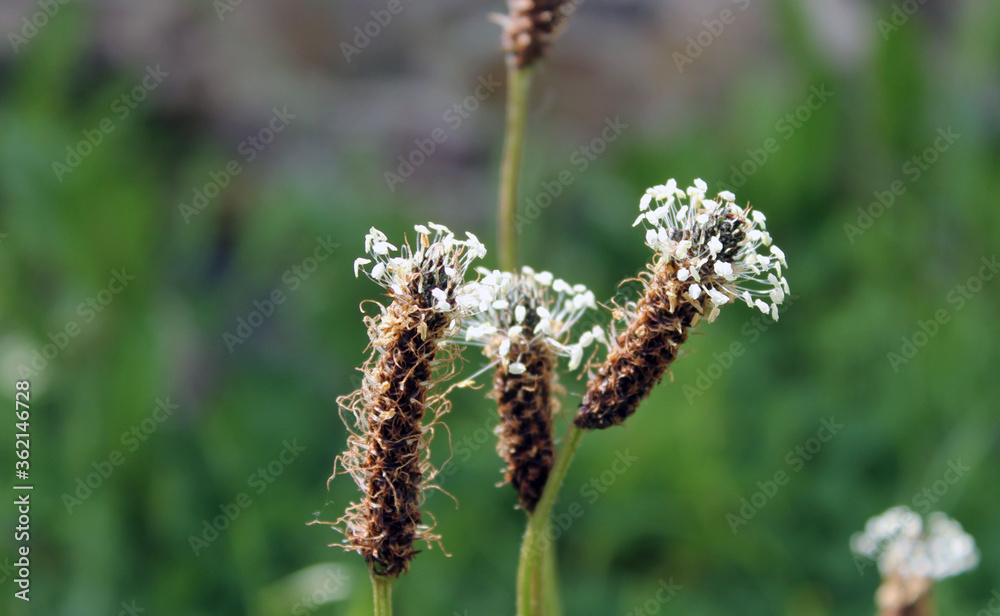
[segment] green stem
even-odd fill
[[[527,112],[527,103],[531,77],[531,69],[519,69],[510,61],[508,67],[506,132],[500,179],[498,213],[498,234],[501,270],[513,271],[517,264],[517,244],[514,228],[517,210],[517,200]]]
[[[393,579],[388,577],[373,575],[371,577],[373,586],[374,598],[374,616],[392,616],[392,587]]]
[[[545,552],[553,549],[552,541],[548,540],[542,541],[548,528],[551,511],[584,432],[571,423],[565,435],[557,454],[556,460],[535,510],[529,517],[521,549],[517,579],[517,616],[539,616],[545,613],[546,603],[550,605],[554,599],[545,600],[543,563]]]

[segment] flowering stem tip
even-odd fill
[[[645,290],[638,301],[627,305],[619,312],[626,320],[626,329],[616,337],[606,360],[589,382],[575,422],[582,429],[601,429],[622,423],[649,394],[676,358],[691,329],[703,318],[713,322],[722,307],[737,298],[777,320],[779,307],[788,291],[787,281],[782,277],[784,254],[775,246],[766,230],[766,218],[760,211],[741,208],[730,191],[723,191],[713,200],[706,198],[707,185],[700,179],[685,191],[679,189],[675,180],[650,188],[640,200],[640,214],[634,225],[645,223],[646,243],[654,252],[653,260],[641,277]],[[761,254],[764,247],[769,247],[768,254]]]
[[[365,318],[373,352],[363,369],[364,377],[360,390],[339,400],[341,409],[351,415],[348,449],[340,458],[344,471],[351,475],[363,493],[360,501],[351,505],[342,519],[345,549],[359,552],[366,560],[374,577],[393,578],[406,572],[415,553],[414,540],[437,540],[430,527],[420,521],[425,482],[434,476],[428,460],[428,447],[435,419],[448,409],[443,397],[428,394],[442,368],[447,368],[455,355],[441,352],[448,335],[457,332],[462,318],[486,307],[494,297],[489,286],[463,280],[471,262],[486,252],[474,235],[460,241],[443,225],[417,225],[417,246],[403,245],[399,250],[374,228],[366,238],[366,249],[372,258],[360,258],[355,263],[355,274],[362,272],[387,289],[391,301],[377,316]],[[428,426],[423,423],[429,409],[433,418]]]

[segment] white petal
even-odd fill
[[[688,257],[688,252],[691,246],[691,241],[686,239],[677,242],[675,250],[675,254],[678,258],[682,259]]]
[[[592,332],[585,332],[581,337],[579,343],[579,347],[585,348],[591,344],[594,340],[594,336]]]
[[[523,374],[526,370],[526,366],[520,362],[512,362],[508,367],[508,373],[516,375]]]
[[[498,348],[498,355],[502,358],[506,356],[509,353],[511,344],[509,339],[503,339]]]
[[[550,272],[545,271],[538,273],[535,277],[539,284],[544,286],[548,286],[552,284],[553,280],[553,274]]]
[[[541,307],[536,308],[535,312],[539,317],[543,319],[547,319],[551,317],[550,311],[546,307],[541,306]]]
[[[702,192],[706,191],[708,187],[706,182],[699,178],[694,180],[695,187]]]
[[[492,307],[496,310],[506,310],[509,306],[509,301],[502,299],[500,299],[493,302]]]
[[[709,240],[708,247],[711,255],[714,259],[718,252],[722,250],[723,246],[721,242],[718,238],[718,236],[714,236]]]
[[[772,304],[771,309],[770,315],[773,320],[777,321],[779,317],[778,314],[778,308],[776,304]]]
[[[591,332],[596,340],[603,342],[607,341],[606,340],[606,335],[604,329],[596,325],[592,328]]]
[[[678,271],[677,276],[678,280],[682,281],[686,281],[690,276],[690,271],[686,268],[682,268]]]
[[[419,233],[423,235],[430,235],[430,231],[427,227],[423,225],[417,224],[418,225],[414,225],[414,229]]]
[[[727,280],[733,280],[734,274],[732,265],[726,262],[722,261],[716,261],[714,264],[714,270],[716,274],[722,276]]]
[[[371,263],[371,259],[363,258],[364,257],[355,259],[354,264],[354,271],[355,277],[359,276],[361,266]]]
[[[730,191],[726,190],[720,192],[718,196],[727,202],[731,202],[735,201],[735,195]]]
[[[526,316],[526,307],[522,305],[518,305],[515,309],[515,319],[517,323],[523,323]]]
[[[583,348],[578,345],[572,345],[569,347],[570,353],[570,358],[569,367],[571,370],[577,368],[581,364],[583,356]]]
[[[431,290],[431,294],[436,300],[443,301],[447,299],[447,293],[443,290],[439,288],[434,288]]]
[[[771,245],[770,249],[771,253],[781,261],[781,263],[787,267],[787,264],[785,260],[785,255],[781,249],[776,246]]]
[[[648,209],[653,196],[651,193],[647,192],[648,193],[644,194],[640,201],[640,210],[645,211]]]
[[[692,299],[697,299],[701,296],[702,292],[701,286],[697,284],[694,284],[689,287],[689,294]]]
[[[724,305],[730,301],[729,296],[713,288],[709,288],[707,292],[712,301],[716,306],[720,306]]]
[[[767,303],[759,299],[755,300],[756,307],[763,313],[767,315],[770,311],[770,308]]]
[[[376,279],[380,279],[384,276],[386,272],[386,268],[384,263],[379,262],[372,268],[371,272],[371,276]]]

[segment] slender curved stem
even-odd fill
[[[517,210],[517,200],[527,112],[527,101],[531,78],[531,69],[518,69],[513,63],[508,63],[507,104],[507,112],[505,142],[501,168],[498,211],[498,240],[501,268],[506,271],[513,271],[517,264],[517,245],[514,226]]]
[[[584,432],[571,423],[564,437],[555,462],[535,511],[529,517],[521,549],[517,579],[517,616],[539,616],[545,613],[547,602],[550,606],[553,599],[546,600],[544,596],[543,571],[544,553],[554,548],[546,532],[549,528],[551,511]]]
[[[393,579],[387,577],[372,575],[372,580],[374,596],[374,616],[392,616],[392,587]]]

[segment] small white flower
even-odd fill
[[[579,345],[572,345],[569,347],[570,353],[570,357],[569,366],[570,370],[574,370],[578,368],[582,362],[583,352],[583,348]]]
[[[415,251],[407,242],[399,247],[389,242],[385,234],[373,227],[365,237],[365,250],[371,258],[361,257],[354,261],[355,274],[359,275],[368,265],[372,264],[366,275],[398,297],[408,296],[418,307],[448,314],[454,319],[447,326],[455,328],[455,321],[486,308],[498,289],[485,279],[481,282],[465,282],[465,275],[472,262],[485,254],[485,249],[474,235],[467,233],[467,240],[457,240],[447,227],[431,223],[413,226],[419,236]]]
[[[519,273],[498,273],[494,284],[501,296],[491,300],[485,311],[467,320],[463,336],[469,343],[483,345],[486,354],[510,368],[537,344],[554,355],[570,357],[572,368],[576,368],[582,360],[583,347],[592,344],[594,340],[606,340],[599,326],[583,334],[579,344],[569,344],[571,329],[587,311],[596,307],[595,295],[584,285],[571,285],[547,272],[538,272],[526,266]]]
[[[713,236],[708,243],[708,247],[711,257],[715,258],[718,252],[720,252],[723,248],[723,244],[719,241],[718,236]]]
[[[360,268],[364,265],[370,264],[372,260],[361,257],[354,260],[354,271],[355,277],[358,277],[360,272]]]
[[[736,297],[774,317],[789,292],[787,280],[782,277],[782,266],[786,265],[784,252],[771,244],[770,236],[765,229],[766,216],[757,210],[744,209],[735,204],[736,196],[730,191],[721,191],[715,199],[706,198],[707,183],[699,179],[685,191],[678,190],[674,180],[648,190],[643,199],[642,215],[636,224],[646,223],[646,244],[663,256],[662,262],[675,262],[677,270],[677,279],[683,283],[699,285],[701,291],[689,292],[692,298],[707,296],[716,309]]]
[[[939,580],[954,576],[976,567],[979,561],[979,553],[973,538],[965,532],[960,524],[941,513],[931,513],[925,527],[920,516],[905,506],[899,506],[869,520],[865,526],[864,532],[855,534],[850,541],[852,552],[877,561],[883,577],[897,576],[907,579]]]
[[[723,261],[716,261],[713,267],[716,274],[723,277],[728,281],[734,279],[734,270],[732,265]]]

